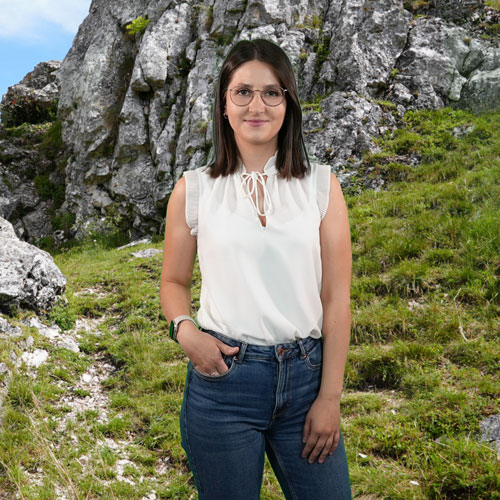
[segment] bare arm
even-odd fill
[[[186,186],[184,177],[181,177],[174,188],[168,203],[166,222],[163,260],[160,289],[160,299],[162,311],[168,322],[180,315],[191,315],[191,300],[190,289],[193,269],[197,246],[196,237],[190,234],[190,229],[186,222],[185,211]],[[182,322],[179,330],[185,326],[186,322]]]
[[[160,301],[163,314],[169,322],[174,318],[180,315],[191,315],[191,295],[190,290],[194,263],[197,247],[196,237],[191,234],[185,218],[186,189],[185,178],[181,177],[174,188],[168,203],[165,230],[164,252],[160,288]],[[228,354],[236,354],[239,348],[231,348],[217,339],[200,330],[190,321],[183,321],[179,326],[177,340],[196,368],[206,374],[224,373],[228,369],[222,358],[221,352]]]
[[[338,443],[340,436],[340,400],[350,336],[350,289],[352,260],[348,214],[345,202],[340,185],[334,174],[331,174],[330,195],[328,209],[320,225],[320,232],[322,267],[322,278],[321,299],[323,307],[323,351],[322,378],[320,391],[308,414],[304,428],[304,458],[308,456],[310,463],[317,458],[319,462],[323,462],[327,454],[332,454]]]

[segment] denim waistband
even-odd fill
[[[253,359],[258,359],[279,360],[296,357],[305,358],[315,345],[321,342],[321,338],[308,337],[291,342],[272,345],[259,345],[251,344],[233,339],[221,333],[201,327],[199,329],[217,338],[226,344],[233,347],[236,346],[240,348],[236,356],[235,361],[242,362],[245,357]]]

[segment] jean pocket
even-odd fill
[[[204,380],[211,381],[218,381],[227,378],[234,370],[237,364],[234,360],[235,356],[229,356],[223,355],[224,362],[229,369],[224,373],[212,376],[201,372],[191,363],[192,369],[195,374],[200,378]]]
[[[313,345],[307,352],[305,359],[306,364],[309,368],[313,370],[317,370],[321,368],[322,364],[322,343],[319,339]]]

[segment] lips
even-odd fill
[[[264,120],[245,120],[245,122],[252,126],[262,125],[263,124],[268,122]]]

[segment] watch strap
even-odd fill
[[[191,321],[196,325],[194,319],[187,315],[180,315],[173,319],[170,324],[169,331],[169,335],[171,339],[177,342],[177,338],[178,328],[181,322],[185,320],[187,320]]]

